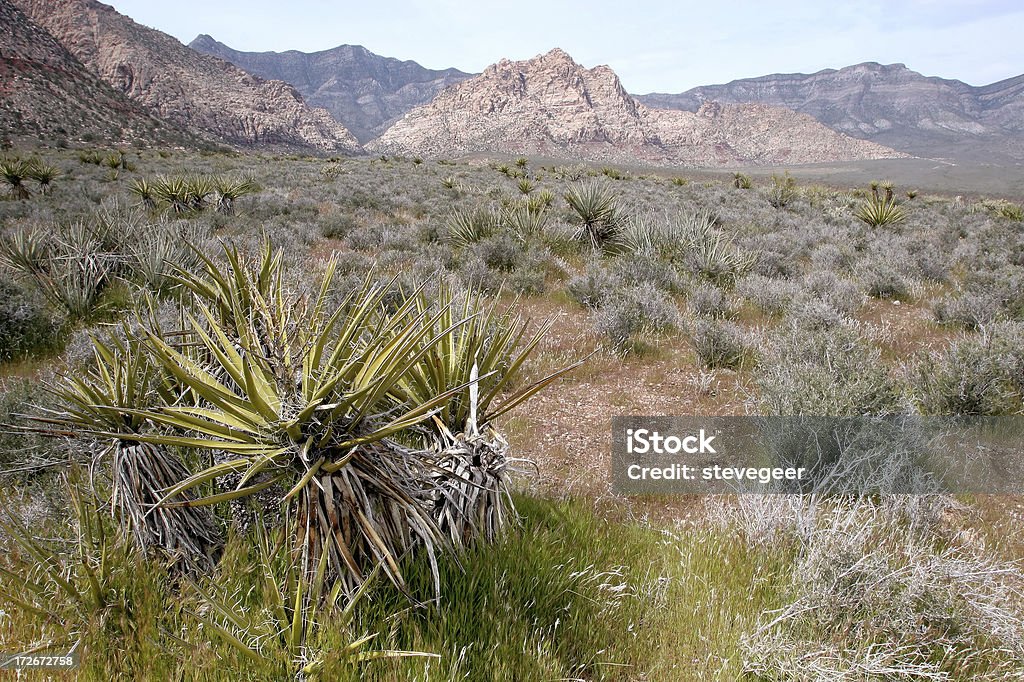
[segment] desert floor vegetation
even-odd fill
[[[77,679],[666,680],[1004,680],[1024,676],[1024,502],[1009,496],[720,497],[618,497],[610,492],[611,417],[618,415],[1024,415],[1024,230],[1018,197],[963,199],[885,182],[840,188],[811,183],[799,173],[692,175],[526,159],[321,158],[164,150],[46,149],[5,156],[0,222],[0,653],[76,646],[83,660]]]

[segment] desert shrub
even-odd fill
[[[861,289],[856,283],[831,272],[813,272],[804,277],[802,289],[805,296],[814,297],[824,302],[837,311],[849,315],[857,311],[863,304],[865,297]]]
[[[800,292],[799,284],[788,280],[772,278],[757,274],[750,274],[738,281],[735,290],[739,296],[749,301],[764,313],[775,316],[783,314]]]
[[[827,242],[818,246],[811,254],[811,269],[819,271],[846,272],[852,270],[856,257],[853,248],[848,244]]]
[[[862,337],[855,326],[839,317],[837,322],[808,314],[802,309],[793,309],[784,326],[763,349],[761,363],[755,381],[757,389],[756,403],[761,414],[850,416],[902,412],[902,389],[881,359],[879,350]],[[827,314],[836,314],[829,307],[818,305]]]
[[[746,365],[752,358],[752,348],[742,327],[731,322],[717,320],[713,321],[699,320],[692,327],[692,341],[696,355],[702,366],[709,369],[738,369]]]
[[[670,263],[637,255],[626,253],[615,258],[610,265],[611,272],[623,281],[632,284],[648,284],[668,293],[673,294],[680,294],[686,292],[688,285],[688,278]]]
[[[598,262],[591,262],[584,269],[583,273],[572,277],[567,283],[566,288],[570,297],[579,304],[591,309],[596,309],[601,307],[614,296],[616,292],[623,284],[623,280],[615,273],[606,269]]]
[[[709,318],[724,318],[729,317],[733,314],[732,303],[727,293],[720,288],[711,284],[703,283],[697,285],[690,291],[687,302],[689,311],[695,316]]]
[[[911,290],[911,284],[900,267],[890,259],[869,259],[859,268],[858,277],[868,295],[874,298],[892,300],[906,300],[910,298]]]
[[[638,336],[651,333],[656,334],[674,329],[679,326],[680,318],[678,308],[666,294],[648,285],[624,287],[615,290],[613,295],[594,313],[594,326],[596,331],[607,339],[613,352],[626,353],[641,350],[643,346],[638,341]]]
[[[801,542],[794,564],[787,605],[764,615],[758,628],[744,642],[746,672],[765,679],[874,680],[891,679],[956,679],[999,680],[1017,677],[1024,663],[1024,621],[1019,600],[1023,577],[1017,567],[986,556],[982,549],[944,540],[908,523],[888,505],[864,501],[832,508],[806,510],[801,519]]]
[[[47,310],[42,300],[20,286],[16,282],[0,279],[0,363],[7,362],[31,354],[46,352],[55,348],[59,343],[61,325]]]
[[[525,245],[513,235],[507,232],[500,232],[474,243],[462,256],[458,272],[469,284],[488,293],[496,293],[503,289],[531,295],[544,292],[551,255],[545,247],[532,242]]]
[[[798,191],[795,179],[787,173],[783,176],[773,175],[771,179],[772,184],[764,190],[765,197],[772,206],[776,208],[784,208],[791,204],[798,196]]]
[[[351,213],[333,213],[323,217],[319,222],[319,230],[322,237],[329,239],[340,239],[344,238],[357,228],[359,223]]]
[[[915,399],[922,413],[938,415],[976,415],[991,416],[1009,414],[1024,414],[1024,327],[1018,323],[1001,323],[992,325],[976,335],[963,336],[951,343],[945,350],[920,356],[915,368],[913,386]]]
[[[941,324],[958,327],[968,330],[975,330],[1000,318],[1004,313],[1003,302],[995,292],[961,291],[958,293],[945,295],[934,303],[933,312],[935,320]]]
[[[1000,206],[999,211],[1000,216],[1008,220],[1019,222],[1024,221],[1024,209],[1019,205],[1008,202]]]

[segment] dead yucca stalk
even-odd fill
[[[425,352],[422,360],[392,390],[398,402],[420,402],[432,395],[447,394],[451,396],[431,419],[419,427],[424,435],[423,443],[430,454],[432,471],[427,493],[432,516],[450,541],[460,546],[478,538],[492,540],[514,513],[508,491],[509,475],[516,460],[510,459],[508,443],[495,427],[494,420],[517,406],[581,363],[576,363],[524,386],[519,384],[524,365],[550,327],[550,323],[540,326],[532,336],[527,336],[528,323],[510,309],[500,313],[495,305],[486,305],[478,293],[457,294],[451,287],[441,285],[435,301],[422,294],[416,297],[420,316],[436,311],[435,326],[452,330]]]

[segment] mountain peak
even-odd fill
[[[141,25],[96,0],[14,0],[14,4],[61,42],[66,49],[113,88],[159,117],[223,142],[240,145],[274,144],[292,147],[316,148],[325,152],[358,151],[357,141],[324,110],[308,107],[294,87],[279,81],[266,81],[252,76],[224,61],[191,50],[169,35]]]
[[[325,108],[362,142],[370,141],[412,107],[426,103],[447,86],[471,76],[456,69],[430,70],[414,62],[380,56],[359,45],[341,45],[325,50],[308,53],[292,50],[281,52],[247,52],[235,50],[207,35],[200,35],[188,46],[197,52],[224,60],[258,77],[285,81],[295,87],[309,104]]]
[[[374,152],[437,155],[474,152],[525,153],[574,157],[602,161],[643,161],[672,164],[713,165],[749,162],[781,162],[804,163],[840,159],[898,157],[893,150],[848,138],[825,128],[808,117],[773,107],[731,107],[710,102],[699,114],[647,109],[626,93],[613,70],[604,65],[588,69],[575,62],[566,52],[557,48],[531,59],[519,61],[502,60],[486,68],[482,74],[446,89],[431,102],[410,112],[367,147]]]

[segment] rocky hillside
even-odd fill
[[[108,6],[92,0],[13,0],[15,4],[33,21],[50,33],[83,64],[115,89],[157,116],[193,131],[200,131],[216,139],[235,145],[272,144],[307,147],[333,152],[358,150],[358,146],[351,134],[324,110],[309,108],[294,88],[280,81],[263,81],[222,60],[196,53],[166,34],[141,26]]]
[[[187,138],[186,134],[156,119],[89,71],[51,35],[33,22],[8,0],[0,0],[0,136],[14,140],[23,137],[59,142],[82,137],[118,142],[128,142],[140,139],[170,141]]]
[[[650,109],[626,93],[614,72],[605,65],[586,70],[563,51],[556,49],[530,60],[515,62],[504,60],[489,67],[479,76],[450,87],[429,104],[413,109],[366,148],[378,153],[410,153],[441,155],[485,151],[569,156],[592,160],[633,161],[709,166],[740,164],[804,163],[865,158],[889,158],[901,155],[877,144],[851,138],[831,130],[806,115],[763,105],[708,105],[695,112]]]
[[[245,52],[235,50],[207,35],[200,35],[188,45],[198,52],[221,58],[259,77],[284,81],[295,87],[310,105],[325,108],[363,143],[378,136],[397,119],[412,108],[429,102],[447,86],[472,76],[456,69],[434,70],[425,68],[413,61],[403,61],[378,55],[358,45],[343,45],[329,50],[307,53],[293,50],[284,52]]]
[[[810,115],[834,130],[920,155],[953,156],[972,149],[982,156],[990,153],[1001,154],[1018,147],[1024,150],[1024,75],[982,87],[974,87],[960,81],[924,76],[900,64],[886,65],[866,63],[837,70],[826,70],[813,74],[779,74],[739,80],[723,85],[702,86],[680,94],[650,94],[637,97],[645,105],[695,112],[706,101],[729,103],[758,103],[785,107]]]

